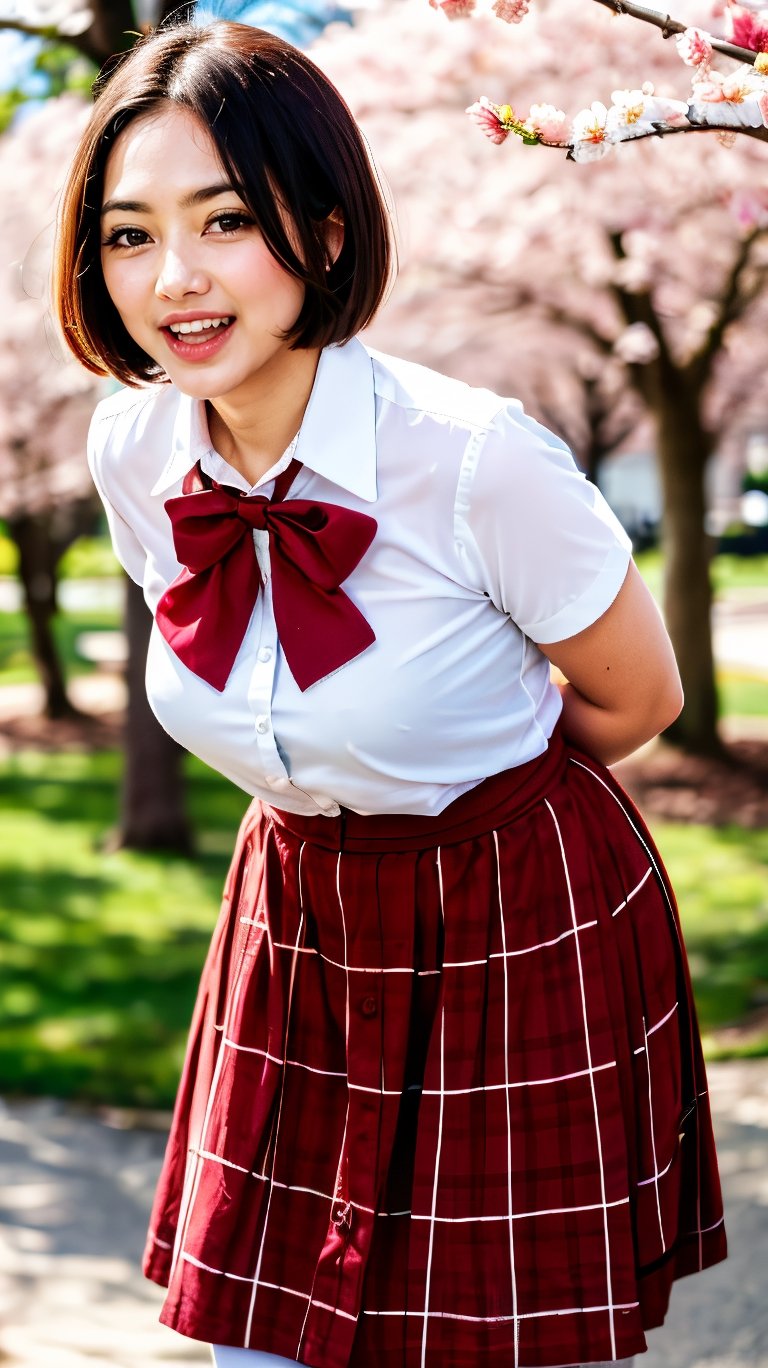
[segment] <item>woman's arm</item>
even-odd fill
[[[566,737],[581,749],[606,764],[614,763],[663,730],[679,715],[684,697],[672,646],[657,608],[635,565],[631,564],[617,597],[605,613],[589,627],[570,638],[538,647],[569,682],[560,686],[563,700],[562,723]]]

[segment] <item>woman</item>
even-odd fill
[[[69,345],[85,366],[129,386],[96,409],[88,450],[119,558],[156,613],[146,673],[151,704],[167,730],[251,794],[199,994],[146,1253],[146,1274],[169,1288],[161,1319],[181,1333],[213,1342],[217,1364],[394,1365],[557,1365],[621,1359],[645,1348],[645,1330],[663,1321],[672,1280],[725,1257],[722,1212],[699,1039],[675,905],[651,838],[605,767],[673,721],[682,695],[670,645],[620,527],[561,443],[510,401],[368,350],[356,338],[385,296],[392,260],[388,215],[358,131],[338,93],[304,55],[251,27],[219,23],[161,31],[141,42],[103,82],[62,199],[55,295]],[[550,662],[570,681],[555,687]]]

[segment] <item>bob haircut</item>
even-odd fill
[[[155,31],[105,70],[96,81],[96,104],[70,168],[62,196],[53,269],[53,304],[69,348],[87,369],[134,386],[167,379],[160,366],[129,336],[107,291],[102,274],[100,215],[105,164],[117,137],[133,121],[159,111],[167,100],[193,113],[210,133],[223,168],[256,222],[271,253],[305,288],[304,304],[293,328],[285,336],[293,350],[344,342],[371,321],[385,295],[394,272],[395,252],[389,212],[359,128],[335,87],[305,55],[281,38],[250,26],[220,20],[205,26],[185,24]],[[329,270],[324,221],[335,211],[344,224],[343,246]]]

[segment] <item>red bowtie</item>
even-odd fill
[[[182,495],[164,503],[171,520],[177,557],[185,568],[161,597],[156,616],[159,630],[187,668],[220,691],[224,689],[246,632],[261,586],[261,578],[252,537],[253,529],[268,530],[274,614],[278,637],[293,677],[302,691],[361,654],[376,638],[365,618],[340,587],[358,564],[374,538],[378,523],[370,516],[340,506],[303,499],[283,499],[302,463],[294,460],[275,481],[273,497],[247,496],[211,481],[208,488],[198,464],[185,478]]]

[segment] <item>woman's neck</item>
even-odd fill
[[[208,426],[212,444],[218,453],[253,486],[279,460],[300,428],[314,382],[319,356],[319,350],[293,352],[296,363],[285,373],[270,380],[268,393],[255,394],[251,391],[242,398],[238,393],[207,401]]]

